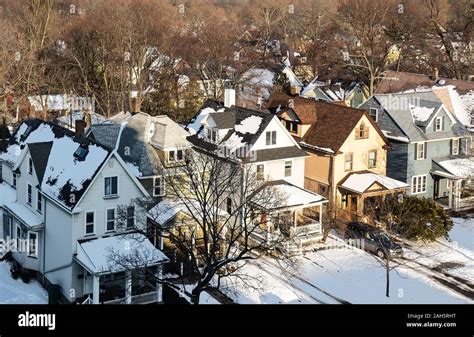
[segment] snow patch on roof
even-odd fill
[[[243,120],[242,120],[240,124],[235,126],[235,131],[236,131],[243,134],[249,133],[251,134],[255,134],[258,130],[262,121],[262,118],[258,116],[250,116]]]
[[[404,188],[408,187],[408,184],[382,175],[366,172],[368,173],[352,173],[344,182],[341,186],[343,187],[361,194],[365,192],[372,185],[377,182],[378,183],[387,189],[392,190],[390,189]]]
[[[428,120],[435,110],[434,106],[433,108],[432,108],[420,106],[409,104],[409,108],[413,118],[414,122],[425,122]]]
[[[452,159],[438,162],[439,165],[453,175],[462,178],[469,178],[474,176],[474,160],[470,158],[460,158],[456,159]]]

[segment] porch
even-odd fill
[[[275,244],[277,248],[285,253],[301,253],[304,248],[319,241],[323,235],[322,217],[323,205],[327,200],[323,197],[317,194],[283,181],[272,182],[267,185],[275,189],[277,194],[280,194],[281,198],[272,209],[259,209],[254,218],[255,229],[252,234],[253,238],[261,242],[265,242],[271,245]]]
[[[431,173],[434,182],[433,191],[433,199],[446,209],[450,209],[454,211],[461,211],[474,208],[474,181],[472,178],[474,175],[474,161],[470,158],[445,157],[433,159],[433,163]]]
[[[128,234],[96,239],[77,244],[77,251],[74,258],[82,269],[83,287],[83,295],[89,296],[85,303],[98,304],[139,304],[158,303],[162,302],[162,285],[156,280],[162,278],[162,264],[169,260],[160,250],[155,248],[145,236],[137,234]]]
[[[367,223],[374,223],[377,219],[377,205],[384,200],[386,196],[391,195],[402,194],[406,192],[408,184],[385,176],[367,171],[353,172],[346,176],[338,185],[339,198],[336,202],[339,216],[347,221],[361,221]]]

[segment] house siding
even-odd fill
[[[407,179],[408,155],[408,145],[410,144],[395,141],[391,141],[389,145],[390,145],[387,155],[387,176],[409,184],[411,183]]]

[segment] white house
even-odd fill
[[[255,173],[257,179],[265,181],[271,186],[285,193],[288,197],[284,205],[275,205],[274,209],[264,211],[273,217],[293,218],[293,233],[298,235],[302,244],[308,243],[318,239],[322,234],[321,216],[322,212],[321,205],[327,201],[324,197],[304,189],[304,171],[306,154],[282,124],[276,116],[267,111],[258,111],[235,106],[235,94],[233,89],[227,89],[225,93],[225,103],[208,100],[186,127],[192,135],[187,139],[196,146],[205,150],[219,153],[224,158],[233,160],[241,164],[244,170]]]
[[[92,303],[111,302],[152,302],[161,301],[161,287],[157,285],[151,290],[137,276],[142,267],[152,268],[157,273],[161,273],[161,265],[168,259],[142,235],[132,233],[136,227],[145,226],[146,219],[145,211],[133,205],[132,200],[149,195],[115,151],[57,125],[32,118],[22,123],[12,137],[6,150],[0,154],[2,184],[0,186],[0,210],[3,220],[3,239],[17,244],[9,246],[13,258],[24,270],[33,274],[45,285],[59,285],[62,301],[73,302],[86,299]],[[131,266],[126,263],[128,254],[144,256],[142,264]],[[124,209],[125,217],[119,217],[120,209]]]

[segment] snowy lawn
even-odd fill
[[[15,280],[12,278],[9,270],[10,266],[8,262],[2,261],[0,264],[0,304],[48,304],[48,297],[47,293],[37,281],[33,280],[26,284],[19,278]]]
[[[405,266],[400,265],[390,272],[390,297],[385,297],[385,269],[374,256],[361,250],[346,245],[339,239],[330,237],[326,245],[333,248],[311,252],[296,258],[296,266],[294,271],[289,272],[290,268],[278,264],[275,259],[267,258],[256,261],[252,261],[240,269],[238,277],[233,277],[227,281],[223,290],[226,294],[238,303],[377,303],[386,304],[415,303],[473,303],[473,301],[438,284],[425,275]]]

